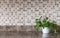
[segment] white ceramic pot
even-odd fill
[[[43,27],[45,28],[42,28],[42,32],[45,33],[49,33],[50,31],[51,30],[47,27]]]

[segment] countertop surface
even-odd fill
[[[51,33],[47,34],[44,34],[40,32],[26,32],[22,31],[24,32],[0,32],[0,38],[60,38],[60,33],[56,34]]]

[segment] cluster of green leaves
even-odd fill
[[[53,22],[50,22],[49,26],[50,24],[50,29],[51,29],[55,32],[53,33],[57,33],[57,24]]]
[[[35,28],[37,30],[41,27],[46,28],[44,27],[48,27],[48,28],[53,30],[55,34],[57,31],[57,24],[54,22],[50,22],[48,18],[49,17],[43,18],[43,19],[42,21],[42,16],[38,19],[36,19],[36,23]]]

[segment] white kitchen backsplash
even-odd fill
[[[56,20],[57,23],[60,24],[60,18],[59,20],[60,16],[60,0],[0,0],[0,25],[35,25],[35,19],[40,17],[41,16],[48,16],[50,18],[48,19],[55,20]]]

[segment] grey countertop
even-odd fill
[[[59,33],[56,35],[52,33],[46,34],[44,34],[40,32],[28,32],[22,31],[24,32],[20,31],[22,32],[0,32],[0,38],[60,38],[60,33]]]

